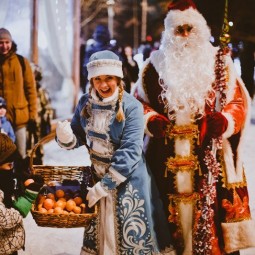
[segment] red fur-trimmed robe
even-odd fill
[[[162,89],[158,82],[160,56],[164,56],[159,50],[152,53],[151,57],[146,61],[140,73],[140,77],[133,90],[133,94],[144,104],[145,131],[146,135],[145,142],[146,159],[156,180],[169,221],[169,228],[175,243],[178,254],[210,254],[215,255],[229,253],[255,245],[255,225],[250,213],[248,193],[241,153],[244,145],[244,138],[246,127],[250,120],[249,110],[250,102],[248,94],[241,79],[237,75],[230,57],[225,56],[225,68],[227,81],[226,88],[223,92],[226,96],[226,103],[221,111],[228,121],[228,127],[222,137],[222,147],[217,147],[215,158],[216,162],[210,162],[211,152],[214,156],[215,140],[212,146],[210,147],[212,140],[199,144],[199,135],[201,127],[200,121],[191,120],[189,113],[178,113],[173,126],[164,138],[154,138],[147,128],[147,124],[151,116],[158,113],[167,117],[164,104],[159,99]],[[211,175],[210,170],[212,166],[217,173],[217,181],[212,185],[213,189],[208,188],[207,181]],[[205,113],[215,106],[215,102],[211,105],[206,105]],[[206,194],[212,198],[213,202],[208,203]],[[207,151],[208,145],[212,150]]]

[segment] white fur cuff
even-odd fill
[[[111,167],[110,166],[109,171],[111,174],[113,181],[115,181],[117,185],[118,185],[123,182],[127,179],[126,177],[122,175],[113,168]]]
[[[225,245],[225,249],[226,253],[229,253],[250,247],[255,247],[255,237],[254,239],[255,233],[255,222],[252,220],[246,220],[239,222],[227,223],[223,223],[221,224],[223,232],[223,236]]]
[[[232,114],[226,113],[223,112],[222,114],[224,115],[228,122],[228,125],[226,130],[223,134],[223,138],[228,138],[234,134],[235,128],[235,123],[231,115]]]
[[[146,134],[151,137],[153,137],[153,134],[151,134],[147,127],[147,125],[149,121],[150,118],[155,115],[158,115],[158,113],[154,111],[151,111],[144,115],[144,130],[145,134]]]

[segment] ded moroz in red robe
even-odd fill
[[[223,57],[226,85],[222,92],[214,91],[221,99],[221,113],[228,119],[228,126],[222,137],[199,144],[199,136],[201,129],[201,124],[199,120],[193,119],[190,115],[178,112],[164,138],[154,138],[147,128],[147,124],[151,116],[155,114],[161,114],[168,118],[164,103],[158,98],[163,89],[159,83],[159,62],[164,53],[159,50],[152,53],[151,57],[146,61],[133,91],[134,95],[144,104],[146,142],[145,151],[147,161],[156,180],[164,205],[165,210],[168,214],[169,228],[178,254],[211,254],[215,255],[229,253],[255,245],[255,225],[250,213],[249,200],[242,156],[242,149],[244,145],[244,137],[247,126],[250,120],[250,99],[242,81],[236,73],[231,57],[224,55]],[[205,115],[213,108],[217,110],[215,99],[210,106],[207,102],[205,109]],[[215,61],[219,58],[219,51]]]

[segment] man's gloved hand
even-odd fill
[[[27,124],[27,130],[31,133],[35,133],[37,129],[37,127],[36,120],[34,119],[29,119],[28,123]]]
[[[158,114],[150,117],[147,124],[147,127],[149,131],[153,136],[153,137],[158,138],[164,137],[166,132],[167,127],[170,123],[170,122],[165,116]]]
[[[200,140],[201,144],[202,144],[205,138],[205,137],[209,139],[214,138],[220,137],[226,130],[228,126],[228,121],[224,115],[222,113],[218,112],[214,112],[214,113],[209,114],[204,117],[201,119],[200,130]]]
[[[72,142],[74,137],[72,129],[69,122],[66,120],[62,122],[59,121],[57,124],[56,132],[57,138],[61,143],[67,144]]]
[[[88,207],[90,208],[95,205],[97,201],[104,197],[108,196],[108,194],[106,190],[102,187],[101,182],[97,182],[93,187],[87,187],[88,191],[86,198],[88,201]]]

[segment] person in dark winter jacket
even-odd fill
[[[6,100],[5,102],[4,98],[0,97],[0,133],[4,133],[8,135],[12,140],[14,143],[16,138],[16,137],[12,126],[10,122],[7,120],[6,115]]]
[[[125,85],[125,90],[129,93],[131,89],[134,84],[137,80],[138,78],[139,70],[138,63],[134,60],[133,55],[133,51],[131,46],[125,46],[122,54],[123,62],[123,68],[124,78],[123,78]]]

